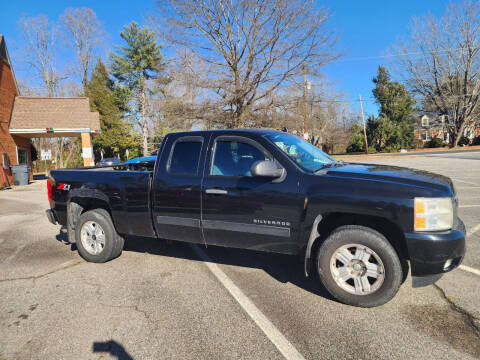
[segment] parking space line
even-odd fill
[[[480,205],[474,204],[472,205],[459,205],[459,208],[467,208],[480,207]]]
[[[476,186],[480,186],[478,185],[480,184],[471,182],[463,180],[462,180],[455,178],[451,178],[455,181],[464,183]]]
[[[297,350],[274,325],[233,282],[208,256],[201,248],[195,245],[191,245],[192,248],[201,259],[216,278],[227,290],[249,316],[265,334],[280,352],[287,360],[294,359],[301,360],[305,360],[304,358]]]
[[[480,276],[480,270],[466,266],[467,265],[459,265],[459,269],[475,274],[479,276]]]
[[[480,224],[479,224],[475,226],[474,227],[467,231],[467,236],[471,236],[472,235],[480,230]]]

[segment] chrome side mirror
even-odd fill
[[[257,177],[268,177],[276,179],[281,177],[284,175],[285,169],[278,165],[273,161],[267,160],[262,161],[257,161],[252,164],[251,168],[251,172],[252,176]]]

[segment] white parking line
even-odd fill
[[[212,261],[205,252],[195,245],[190,245],[193,249],[213,274],[227,290],[239,304],[249,316],[265,334],[280,352],[287,360],[293,359],[300,360],[305,360],[304,358],[296,349],[275,326],[250,300],[216,264],[212,262]]]
[[[464,183],[476,186],[480,186],[479,185],[478,183],[475,183],[467,181],[462,180],[455,178],[451,178],[455,181]]]
[[[459,269],[475,274],[479,276],[480,276],[480,270],[463,265],[459,265]]]
[[[471,236],[472,235],[480,230],[480,224],[479,224],[475,226],[474,227],[467,231],[467,236]]]
[[[469,208],[480,207],[480,205],[475,204],[473,205],[459,205],[459,208]]]

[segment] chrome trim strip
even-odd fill
[[[200,219],[186,218],[181,217],[165,216],[161,216],[157,215],[157,223],[165,225],[176,225],[190,227],[200,227]]]
[[[273,226],[252,224],[240,223],[229,221],[203,220],[202,225],[204,229],[217,230],[222,230],[240,232],[251,233],[265,235],[284,237],[290,237],[290,228]]]
[[[206,189],[205,192],[207,194],[218,194],[223,195],[228,194],[228,191],[226,190],[221,189],[217,189],[211,188],[213,189]]]

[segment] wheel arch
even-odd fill
[[[305,252],[305,258],[304,265],[305,275],[308,276],[311,272],[312,259],[319,247],[332,231],[341,226],[348,225],[359,225],[371,228],[377,231],[386,237],[386,238],[392,245],[398,254],[400,258],[407,259],[409,258],[406,242],[403,232],[398,225],[386,218],[375,216],[351,213],[346,213],[332,212],[330,213],[320,214],[315,218],[307,244]]]
[[[75,226],[80,216],[87,211],[101,208],[107,211],[111,215],[111,210],[108,197],[103,193],[94,189],[75,189],[70,192],[67,207],[67,227],[70,242],[75,242]],[[115,228],[115,224],[112,217],[112,221]]]

